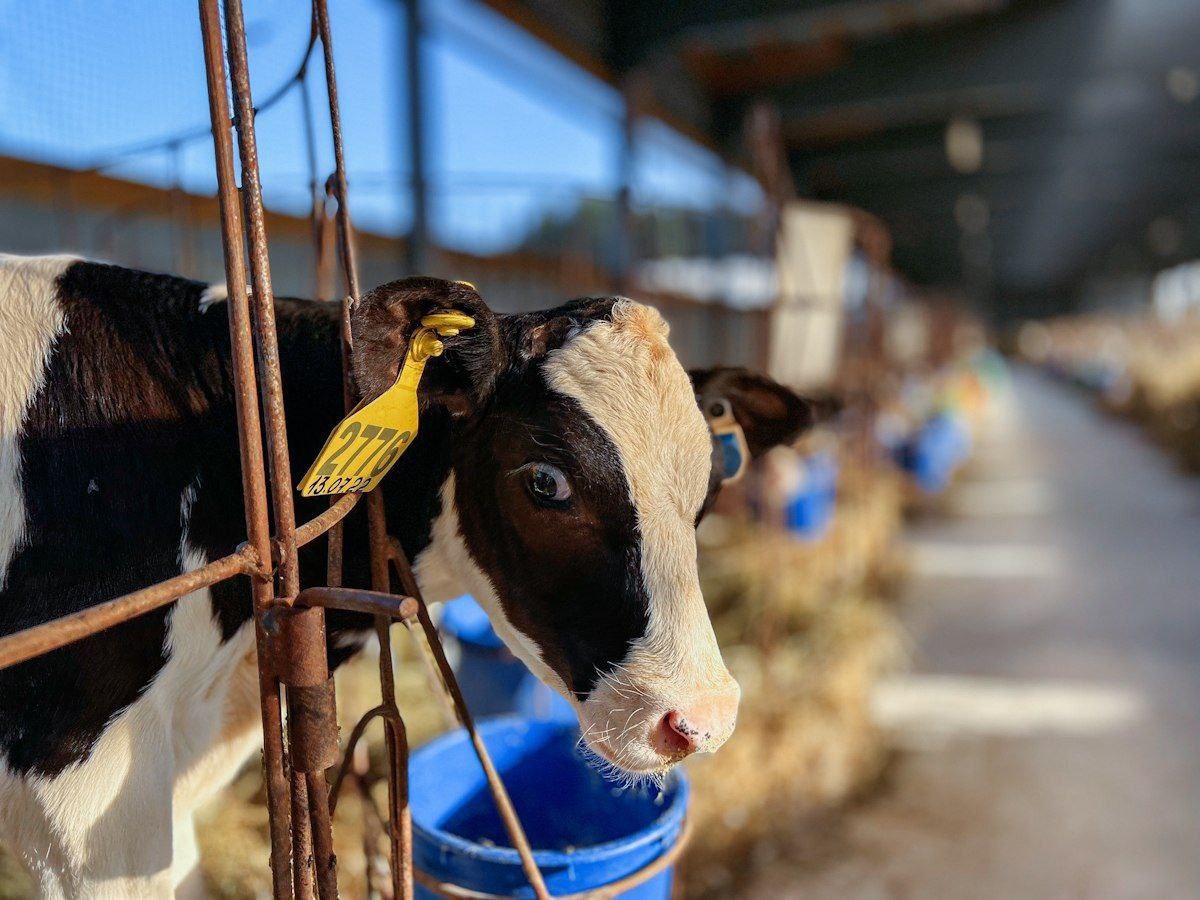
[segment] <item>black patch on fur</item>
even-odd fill
[[[10,634],[179,574],[183,490],[196,489],[188,527],[188,544],[212,559],[231,553],[245,537],[226,310],[222,304],[200,313],[201,283],[82,261],[70,266],[58,280],[58,300],[67,319],[41,388],[25,418],[19,443],[27,536],[11,562],[0,598],[0,634]],[[164,644],[171,605],[0,673],[0,750],[14,772],[52,776],[87,757],[106,724],[142,694],[166,661]],[[294,481],[301,475],[342,413],[336,305],[279,299],[277,314]],[[428,543],[429,523],[416,521],[433,507],[448,465],[429,464],[439,439],[437,416],[422,424],[422,437],[390,477],[405,492],[404,503],[385,488],[393,526],[411,554]],[[212,587],[213,612],[227,640],[250,619],[251,604],[248,580],[241,577]],[[346,524],[346,584],[369,586],[364,517],[355,513]],[[370,628],[367,617],[332,613],[327,621],[332,662],[340,662],[353,651],[332,648],[340,633]],[[302,585],[325,583],[325,541],[319,540],[300,553]],[[301,521],[318,513],[328,501],[303,499],[296,504]]]
[[[494,401],[485,414],[464,425],[453,449],[461,527],[471,554],[495,586],[509,621],[538,644],[545,660],[581,701],[645,632],[648,622],[648,599],[643,582],[637,521],[618,449],[574,400],[550,391],[541,372],[547,354],[590,325],[610,318],[614,298],[585,298],[551,310],[501,318],[500,328],[510,348],[508,369],[498,378]],[[515,470],[531,462],[549,462],[564,471],[574,487],[573,503],[567,510],[537,507]],[[497,498],[495,503],[471,502],[479,497]]]
[[[58,281],[58,298],[67,320],[19,436],[27,537],[12,559],[0,598],[0,635],[10,634],[179,574],[184,490],[196,490],[187,527],[188,545],[214,559],[231,553],[245,537],[226,307],[198,311],[203,283],[89,262],[71,264]],[[413,559],[428,545],[440,492],[453,460],[467,545],[498,586],[508,617],[543,647],[547,660],[581,698],[645,630],[649,610],[642,583],[636,520],[616,449],[572,401],[547,391],[539,369],[547,354],[579,330],[610,316],[614,298],[588,298],[540,313],[500,318],[470,306],[482,327],[447,341],[448,353],[427,367],[430,389],[468,397],[467,404],[424,403],[420,434],[382,485],[390,528]],[[13,772],[51,777],[88,756],[105,726],[143,693],[166,662],[168,606],[0,673],[0,749]],[[336,304],[280,299],[276,305],[293,483],[300,478],[343,413]],[[580,500],[573,513],[553,515],[533,508],[508,471],[535,458],[551,460],[574,478]],[[238,578],[212,587],[212,611],[226,640],[251,619],[248,579]],[[365,517],[358,509],[345,522],[345,585],[370,586]],[[353,654],[338,638],[372,627],[366,616],[330,612],[326,619],[332,665]],[[324,539],[300,551],[301,586],[326,583]],[[431,281],[413,286],[427,306],[447,297],[456,304],[462,289]],[[304,522],[325,508],[327,500],[296,498],[297,519]]]

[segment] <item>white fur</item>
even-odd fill
[[[198,308],[201,313],[205,313],[214,305],[225,302],[228,297],[228,291],[226,283],[217,283],[209,286],[202,293],[198,303]]]
[[[700,589],[696,560],[695,520],[706,496],[711,468],[711,438],[687,375],[667,342],[667,327],[657,310],[623,299],[614,306],[611,322],[595,323],[550,355],[543,370],[548,384],[555,391],[574,399],[608,436],[619,452],[639,524],[643,581],[649,600],[648,627],[619,667],[595,688],[580,712],[588,744],[625,770],[643,771],[661,768],[665,761],[651,747],[650,732],[669,710],[691,710],[715,697],[736,702],[737,687],[723,664]],[[732,718],[707,740],[705,749],[716,749],[732,728]]]
[[[169,658],[145,693],[107,725],[88,758],[52,778],[16,776],[0,756],[0,840],[13,847],[33,873],[44,897],[170,897],[185,879],[195,886],[196,847],[191,819],[193,811],[229,781],[261,741],[253,628],[248,623],[226,644],[212,613],[210,593],[206,588],[180,599],[169,615],[166,647]],[[0,254],[0,588],[4,585],[9,564],[24,540],[25,512],[22,496],[19,438],[27,410],[45,380],[48,360],[66,325],[54,282],[76,257],[22,257]],[[198,483],[185,488],[179,502],[183,534],[179,554],[180,571],[191,571],[207,561],[188,541],[187,528]],[[222,285],[205,293],[201,308],[225,298]]]
[[[17,851],[38,881],[43,896],[105,898],[171,897],[197,863],[191,816],[195,809],[229,781],[262,739],[257,720],[257,688],[252,626],[248,623],[229,641],[222,644],[208,588],[179,599],[169,616],[165,647],[169,658],[144,694],[107,725],[88,758],[52,778],[18,778],[0,764],[0,833]],[[181,571],[192,571],[207,562],[204,555],[189,544],[186,527],[196,488],[189,485],[180,499],[185,528],[180,548]]]
[[[215,283],[208,286],[201,294],[198,304],[198,311],[205,314],[214,306],[226,302],[228,298],[228,288],[226,283]],[[247,296],[252,297],[253,293],[248,286]]]
[[[76,258],[67,256],[25,257],[0,254],[0,589],[5,585],[8,567],[24,536],[25,512],[22,497],[18,440],[23,420],[30,404],[43,384],[50,353],[64,325],[64,316],[56,297],[55,281]]]

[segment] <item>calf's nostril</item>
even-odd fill
[[[680,750],[696,750],[704,737],[698,729],[688,722],[684,715],[678,711],[671,711],[666,714],[664,721],[667,727],[672,734],[674,739],[673,743],[677,744]]]
[[[688,733],[691,729],[679,712],[669,712],[659,720],[651,735],[651,742],[657,752],[667,757],[677,757],[691,753],[697,748],[697,736]]]

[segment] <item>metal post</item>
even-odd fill
[[[411,900],[413,893],[411,850],[411,816],[409,808],[407,776],[408,749],[406,733],[395,705],[395,689],[390,636],[391,619],[379,614],[374,622],[379,648],[379,668],[383,706],[391,713],[384,737],[390,770],[388,786],[391,861],[394,897],[398,900]],[[390,546],[381,491],[368,494],[367,502],[372,584],[373,590],[386,593],[390,588]]]
[[[270,820],[273,895],[278,900],[290,897],[290,793],[285,766],[278,678],[268,663],[273,654],[270,640],[263,625],[263,614],[274,602],[274,588],[267,563],[272,557],[269,527],[250,312],[247,291],[242,218],[235,179],[220,18],[216,0],[199,0],[210,114],[217,174],[228,301],[243,488],[248,540],[264,567],[252,581],[264,746],[264,765]]]
[[[409,148],[410,180],[406,187],[411,191],[413,218],[407,246],[407,261],[408,275],[426,274],[430,261],[430,249],[428,227],[427,178],[425,144],[425,107],[423,95],[424,86],[422,53],[423,21],[421,0],[404,0],[406,51],[406,89]]]
[[[407,778],[408,748],[406,730],[396,705],[389,618],[378,614],[375,627],[379,648],[379,666],[382,704],[386,711],[385,740],[390,769],[388,784],[389,806],[389,833],[393,896],[398,900],[411,900],[413,889],[411,850],[411,817],[409,812]],[[347,294],[342,308],[343,368],[347,405],[353,400],[349,360],[351,349],[350,310],[360,297],[355,248],[348,210],[348,190],[332,39],[326,0],[314,0],[314,12],[323,50],[336,171],[330,180],[337,202],[336,217],[341,260]],[[414,227],[409,247],[413,271],[420,271],[425,266],[425,199],[422,115],[420,76],[420,18],[417,0],[407,0],[408,18],[410,89],[409,96],[413,154]],[[381,491],[367,496],[372,588],[385,593],[390,589],[389,568],[390,551]],[[334,568],[331,542],[330,572]],[[331,534],[331,541],[340,535]]]
[[[517,850],[524,872],[537,900],[550,900],[550,895],[533,856],[533,850],[511,800],[470,713],[431,619],[405,553],[397,540],[391,539],[389,546],[390,561],[395,568],[402,587],[416,602],[416,614],[459,720],[468,734],[513,847]]]

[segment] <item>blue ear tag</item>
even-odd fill
[[[705,415],[711,430],[720,447],[724,472],[722,483],[731,483],[740,479],[744,473],[749,456],[748,448],[745,439],[744,432],[733,416],[731,404],[722,398],[710,402],[705,410]]]
[[[734,431],[716,435],[720,445],[723,461],[723,469],[726,474],[722,480],[723,482],[731,482],[740,478],[744,471],[745,463],[745,455],[743,449],[744,438],[739,427]]]

